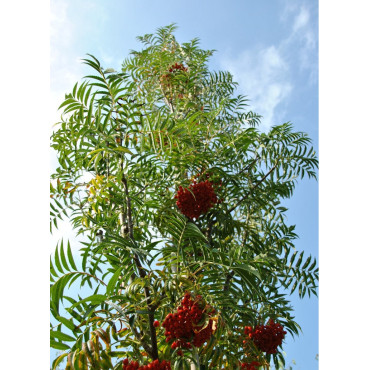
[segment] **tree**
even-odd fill
[[[210,72],[206,65],[213,52],[200,50],[198,38],[180,45],[173,36],[175,25],[170,25],[137,39],[145,45],[141,52],[133,51],[123,64],[121,72],[105,69],[93,55],[83,60],[93,71],[81,84],[77,83],[62,103],[63,116],[52,136],[52,146],[57,153],[59,166],[51,178],[51,231],[64,214],[70,220],[77,234],[86,236],[81,250],[82,264],[77,268],[69,243],[57,245],[51,264],[51,314],[58,324],[51,327],[51,347],[65,351],[53,362],[53,369],[66,358],[66,369],[140,369],[206,369],[269,368],[271,362],[285,364],[280,346],[286,334],[298,335],[300,328],[293,318],[289,297],[298,287],[299,297],[316,293],[318,274],[315,259],[295,251],[295,228],[286,224],[282,199],[291,197],[298,178],[315,177],[318,160],[306,134],[294,131],[290,122],[275,126],[266,134],[257,129],[261,117],[247,109],[246,98],[235,93],[237,85],[229,72]],[[85,297],[67,295],[70,285],[89,288],[91,292]]]

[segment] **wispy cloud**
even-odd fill
[[[223,60],[223,67],[231,72],[239,84],[241,91],[251,99],[249,103],[251,108],[263,116],[261,129],[266,129],[275,124],[276,107],[290,94],[292,87],[288,77],[288,66],[281,53],[274,45],[257,50],[251,50],[245,51],[237,58],[233,60]]]
[[[318,67],[317,52],[317,29],[315,29],[311,21],[312,17],[312,10],[309,2],[295,2],[297,3],[287,2],[283,12],[284,16],[280,18],[282,22],[287,24],[291,23],[293,18],[293,24],[291,33],[281,44],[281,48],[285,50],[289,55],[293,52],[298,55],[299,61],[300,71],[305,71],[309,73],[308,83],[313,83],[317,81],[317,71]]]
[[[267,130],[273,125],[281,123],[285,113],[285,105],[295,88],[295,81],[292,75],[292,63],[298,63],[300,71],[305,70],[309,73],[308,83],[316,82],[317,74],[316,52],[317,44],[315,31],[312,27],[310,8],[301,2],[300,6],[288,1],[280,16],[281,22],[289,22],[291,25],[289,34],[275,45],[263,45],[242,51],[236,58],[224,58],[221,62],[221,66],[232,73],[239,84],[241,93],[247,95],[250,100],[250,108],[263,116],[260,129]]]
[[[70,12],[74,11],[70,7],[71,2],[63,0],[53,0],[50,5],[50,84],[50,119],[51,125],[58,121],[61,115],[57,110],[63,99],[65,93],[70,91],[76,82],[81,79],[82,73],[82,66],[79,58],[74,54],[74,41],[73,36],[76,31],[76,25],[71,21]]]
[[[307,26],[309,21],[310,16],[308,10],[303,6],[301,6],[299,14],[295,17],[293,27],[293,31],[294,33],[303,28]]]
[[[70,92],[77,81],[81,81],[81,78],[85,75],[86,67],[81,60],[86,57],[85,52],[95,53],[85,49],[90,47],[91,40],[99,40],[94,47],[95,52],[97,50],[103,65],[109,67],[119,68],[121,64],[121,60],[114,58],[107,53],[104,48],[98,46],[101,41],[101,31],[109,21],[109,19],[106,6],[98,1],[84,0],[74,3],[70,0],[53,0],[50,5],[50,66],[51,100],[50,104],[51,114],[51,122],[54,123],[59,120],[60,113],[57,112],[57,108],[63,100],[64,94]],[[78,17],[79,14],[84,14],[84,17]]]

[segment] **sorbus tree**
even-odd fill
[[[303,254],[294,250],[295,228],[286,224],[282,199],[291,197],[298,177],[315,177],[317,159],[306,133],[294,132],[290,122],[275,126],[267,133],[258,131],[259,115],[247,110],[246,97],[236,94],[236,84],[228,72],[209,72],[207,63],[213,52],[199,49],[197,39],[180,45],[173,35],[175,27],[171,25],[158,30],[156,34],[139,37],[145,48],[131,55],[124,63],[120,72],[105,68],[90,54],[84,61],[93,71],[81,84],[76,84],[60,106],[63,115],[52,136],[52,148],[57,152],[59,164],[51,180],[51,228],[57,227],[57,219],[67,215],[78,235],[84,235],[81,266],[76,265],[69,243],[57,245],[51,264],[51,312],[56,323],[51,330],[51,347],[65,351],[53,362],[54,369],[66,358],[66,369],[255,369],[281,363],[283,359],[281,348],[285,335],[297,335],[300,327],[293,319],[289,295],[298,287],[300,297],[316,292],[318,273],[315,260],[309,257],[303,262]],[[92,290],[84,297],[73,297],[67,292],[71,285]]]

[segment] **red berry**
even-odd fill
[[[218,201],[218,200],[211,182],[207,180],[198,183],[194,183],[190,185],[188,189],[180,186],[175,198],[177,201],[176,203],[181,212],[186,216],[192,219],[194,218],[197,219],[200,215],[208,212]]]
[[[186,348],[190,349],[193,345],[196,347],[200,347],[207,341],[208,341],[213,333],[213,320],[209,317],[215,313],[215,309],[204,309],[205,305],[201,296],[197,296],[195,302],[191,297],[190,293],[186,293],[180,305],[175,313],[167,315],[162,325],[162,326],[166,328],[165,334],[166,338],[166,342],[170,342],[171,340],[175,339],[171,346],[172,349],[181,348]],[[197,325],[199,322],[208,319],[208,325],[203,329],[203,325],[199,326]]]
[[[262,352],[266,352],[268,354],[273,354],[277,352],[277,346],[281,345],[286,333],[287,332],[283,330],[283,326],[277,323],[270,319],[267,325],[257,325],[253,331],[250,326],[245,328],[244,332],[254,343]]]
[[[137,361],[133,361],[130,363],[128,359],[125,359],[124,362],[123,366],[123,370],[150,370],[148,369],[157,370],[171,370],[171,363],[168,361],[163,360],[160,364],[158,359],[146,365],[139,366],[138,362]]]
[[[262,366],[259,362],[255,361],[253,361],[249,363],[242,363],[241,366],[242,369],[251,370],[258,370],[258,367]]]

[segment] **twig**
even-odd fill
[[[226,278],[225,285],[224,283],[223,291],[228,291],[230,286],[231,280],[233,277],[235,273],[234,271],[231,271],[227,274]]]
[[[142,339],[139,334],[136,330],[131,324],[130,326],[131,330],[133,333],[135,337],[140,343],[148,354],[153,358],[153,355],[152,348],[145,343]]]
[[[276,163],[262,179],[253,186],[250,191],[235,204],[231,209],[227,211],[227,214],[231,213],[234,210],[246,199],[248,198],[248,197],[251,193],[254,190],[269,176],[276,167]]]

